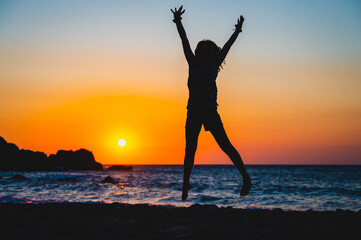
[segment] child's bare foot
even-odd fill
[[[182,193],[182,200],[185,201],[187,199],[188,195],[188,190],[190,190],[192,188],[190,184],[189,183],[187,184],[183,184]]]
[[[241,190],[240,193],[241,196],[245,196],[249,194],[251,186],[251,181],[250,177],[248,173],[247,173],[243,175],[243,185]]]

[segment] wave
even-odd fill
[[[48,200],[32,199],[24,198],[14,197],[10,195],[3,195],[5,196],[0,196],[0,203],[19,203],[24,204],[31,203],[35,204],[52,203],[73,203],[73,201],[63,200]],[[98,200],[96,201],[82,201],[82,203],[95,204],[102,204],[109,203],[103,200]]]

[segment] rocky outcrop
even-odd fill
[[[89,151],[85,149],[81,149],[76,151],[69,150],[71,151],[59,150],[55,155],[51,154],[48,158],[52,166],[59,170],[102,170],[103,168],[101,164],[96,162],[92,153],[92,152]]]
[[[16,145],[12,143],[8,143],[0,136],[0,171],[50,171],[73,170],[102,170],[103,166],[99,163],[95,161],[93,154],[89,151],[85,149],[81,149],[76,151],[71,151],[59,150],[55,155],[53,154],[48,157],[45,153],[41,152],[36,152],[28,150],[19,149]]]

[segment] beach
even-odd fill
[[[105,204],[77,203],[41,203],[37,204],[4,203],[0,205],[0,239],[179,239],[311,239],[361,239],[361,212],[339,210],[333,211],[284,211],[280,209],[267,210],[263,209],[240,209],[229,207],[218,207],[214,205],[203,205],[195,204],[189,207],[156,206],[144,204],[123,204],[119,203]]]

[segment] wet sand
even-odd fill
[[[131,205],[115,203],[109,204],[63,203],[29,204],[1,203],[0,208],[0,239],[175,239],[179,240],[192,239],[316,239],[361,239],[361,211],[356,212],[339,210],[326,212],[308,211],[300,212],[296,211],[268,210],[251,210],[235,209],[230,207],[220,208],[213,205],[196,205],[186,208],[179,208],[143,205]]]

